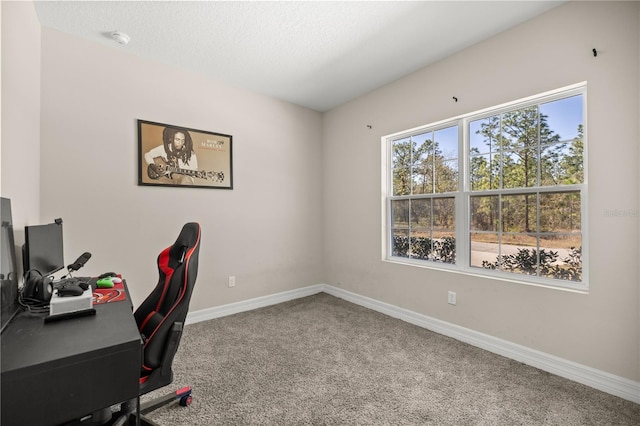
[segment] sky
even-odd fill
[[[540,113],[547,116],[547,123],[552,131],[560,136],[561,141],[571,140],[578,136],[578,126],[584,122],[583,94],[573,96],[540,104]],[[457,125],[432,132],[431,131],[416,135],[411,138],[416,146],[421,145],[426,140],[435,140],[438,144],[439,149],[446,159],[456,159],[458,154],[458,132]],[[488,119],[478,119],[470,122],[470,148],[477,148],[481,154],[489,151],[483,136],[475,133],[480,129],[481,124]],[[408,137],[394,142],[407,142]],[[493,147],[492,151],[497,151],[497,147]]]
[[[552,130],[559,135],[561,140],[570,140],[578,136],[577,130],[578,125],[584,123],[583,116],[583,95],[577,95],[570,97],[539,105],[541,114],[547,115],[547,122]]]

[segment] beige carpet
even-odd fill
[[[322,293],[281,304],[187,326],[174,364],[175,388],[185,385],[193,386],[193,402],[188,408],[175,405],[161,408],[148,416],[164,426],[195,425],[586,425],[640,425],[640,405],[624,400],[350,303]]]

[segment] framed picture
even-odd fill
[[[138,185],[233,189],[232,162],[232,136],[224,134],[187,128],[180,126],[157,123],[138,119]]]

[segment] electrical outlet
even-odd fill
[[[236,283],[236,281],[235,276],[229,276],[228,279],[228,286],[231,287],[235,287]]]
[[[456,293],[452,291],[448,291],[448,303],[452,305],[456,305]]]

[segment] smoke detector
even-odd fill
[[[130,36],[122,32],[118,31],[114,31],[111,35],[112,39],[119,43],[123,45],[127,45],[130,40]]]

